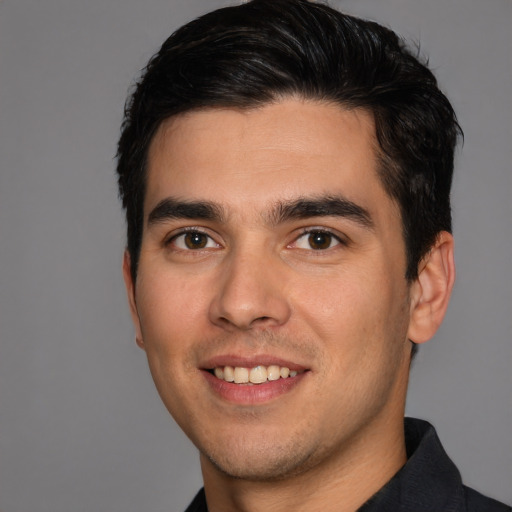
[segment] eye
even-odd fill
[[[298,249],[315,250],[326,250],[340,244],[340,239],[330,232],[319,230],[315,230],[313,231],[309,231],[298,237],[294,244]]]
[[[204,233],[196,230],[190,230],[174,236],[170,239],[169,244],[180,250],[198,250],[218,247],[218,245],[211,237]]]

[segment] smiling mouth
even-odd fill
[[[300,371],[291,370],[287,367],[275,365],[265,366],[259,365],[251,368],[226,366],[213,368],[209,371],[219,379],[228,382],[238,384],[262,384],[266,382],[276,381],[282,379],[292,378],[304,372],[304,370]]]

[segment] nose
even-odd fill
[[[233,253],[224,264],[216,293],[210,305],[210,320],[215,324],[227,330],[248,330],[258,328],[276,327],[284,324],[288,321],[291,311],[282,269],[278,261],[273,260],[271,256],[263,254],[237,254]]]

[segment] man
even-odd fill
[[[127,216],[128,242],[123,267],[138,345],[145,350],[155,383],[168,410],[200,451],[204,488],[189,507],[190,511],[454,511],[504,511],[510,508],[463,486],[458,471],[445,454],[430,424],[403,418],[410,365],[416,346],[431,338],[444,317],[455,275],[449,199],[455,146],[460,129],[451,105],[440,91],[431,72],[412,55],[394,33],[374,23],[347,16],[324,5],[301,0],[256,0],[243,5],[214,11],[176,31],[153,58],[127,106],[118,155],[119,186]]]

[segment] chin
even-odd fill
[[[296,442],[288,445],[266,443],[265,445],[255,446],[251,448],[245,445],[237,451],[234,443],[230,448],[229,453],[203,453],[204,457],[212,464],[215,469],[230,478],[249,481],[268,482],[283,480],[301,474],[314,465],[310,452],[300,448]]]
[[[280,481],[303,472],[303,470],[298,469],[302,464],[296,464],[295,461],[280,461],[276,460],[272,461],[267,461],[255,464],[247,460],[242,463],[238,461],[235,463],[229,460],[224,460],[220,462],[213,458],[209,458],[210,463],[220,472],[229,478],[257,482],[271,482]]]

